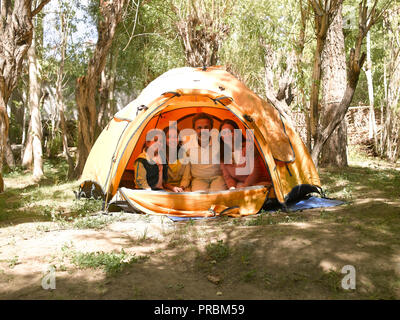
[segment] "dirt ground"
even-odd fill
[[[347,201],[344,205],[332,208],[315,209],[288,213],[283,212],[265,213],[245,218],[223,218],[173,222],[168,217],[118,213],[106,217],[93,203],[75,201],[72,192],[77,183],[63,183],[55,164],[49,167],[47,172],[54,172],[41,184],[32,184],[29,174],[23,172],[7,175],[5,181],[7,191],[0,196],[0,299],[400,299],[400,167],[374,159],[360,159],[354,157],[349,168],[342,170],[321,170],[321,179],[328,196]],[[342,272],[343,266],[353,266],[356,273],[356,289],[344,290],[341,284],[346,274]],[[50,267],[53,284],[48,279]]]

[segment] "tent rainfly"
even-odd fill
[[[137,212],[191,217],[220,215],[220,214],[243,215],[255,214],[259,212],[266,200],[275,199],[283,205],[313,192],[320,192],[321,187],[318,173],[307,149],[299,136],[280,113],[270,104],[258,96],[232,75],[220,67],[198,68],[185,67],[170,70],[151,82],[138,97],[113,117],[98,138],[90,153],[80,180],[79,195],[89,197],[102,197],[107,205],[118,204]],[[234,120],[242,130],[251,129],[254,135],[255,148],[263,160],[266,171],[270,176],[271,184],[254,186],[216,192],[189,192],[175,193],[166,191],[142,190],[134,189],[134,161],[141,152],[148,132],[152,129],[164,129],[172,121],[177,121],[179,129],[191,128],[191,117],[200,112],[206,112],[214,118],[214,129],[225,119]]]

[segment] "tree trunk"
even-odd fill
[[[106,122],[107,124],[109,120],[116,112],[115,89],[116,70],[117,70],[118,55],[114,54],[111,58],[111,65],[109,81],[108,86],[109,84],[108,97],[108,105],[106,109],[108,111],[107,114]]]
[[[6,91],[2,88],[3,86],[1,82],[2,82],[0,77],[0,89],[3,89],[3,90],[0,91],[0,154],[3,155],[5,151],[4,152],[7,136],[8,138],[8,128],[9,124],[8,117],[6,109],[5,95],[7,94],[3,91]],[[3,156],[0,156],[0,193],[4,191],[4,182],[2,177],[3,165]]]
[[[197,67],[212,66],[218,64],[218,52],[224,39],[228,33],[228,26],[223,22],[223,17],[229,1],[213,1],[212,6],[206,7],[205,2],[197,1],[188,1],[185,9],[181,10],[172,5],[172,9],[177,15],[179,20],[176,24],[177,30],[182,42],[187,64],[189,67]]]
[[[27,130],[26,125],[28,117],[27,103],[25,101],[28,99],[24,99],[23,105],[24,113],[23,115],[22,130],[21,144],[22,146],[20,154],[21,162],[22,165],[22,161],[24,153],[24,147],[26,142],[27,134]],[[29,94],[25,95],[28,96],[28,95]],[[28,129],[29,131],[29,126]]]
[[[321,153],[321,157],[319,161],[319,167],[335,167],[340,168],[348,166],[347,147],[347,125],[345,117],[343,120],[334,131],[331,136],[327,141],[324,146]],[[326,117],[324,120],[328,120]]]
[[[0,6],[0,35],[1,39],[0,44],[0,154],[3,154],[5,144],[7,139],[9,122],[6,110],[6,106],[12,91],[15,87],[18,79],[21,72],[23,59],[32,41],[32,17],[39,13],[45,4],[51,0],[42,0],[36,8],[32,11],[31,4],[31,0],[15,0],[13,1],[1,1]],[[1,175],[2,171],[3,157],[0,157],[0,193],[4,190],[4,183]]]
[[[279,92],[286,92],[286,90],[282,88],[287,88],[291,85],[292,77],[292,73],[294,73],[294,56],[294,52],[290,53],[287,58],[287,67],[284,71],[284,76],[279,79],[279,86],[281,90],[276,91],[274,87],[275,74],[274,69],[275,64],[279,64],[278,63],[276,56],[271,46],[267,44],[263,44],[264,50],[264,59],[265,81],[265,92],[267,101],[273,105],[285,118],[289,124],[293,126],[293,122],[291,118],[291,111],[289,105],[282,95],[281,93],[279,97]],[[282,80],[283,77],[286,80]]]
[[[332,21],[328,30],[324,48],[322,54],[322,62],[321,67],[322,73],[321,77],[322,95],[321,101],[323,106],[321,114],[321,125],[322,131],[332,121],[332,117],[342,98],[346,89],[346,70],[345,51],[344,36],[342,26],[342,5],[340,5],[335,16]],[[330,166],[335,167],[344,167],[348,165],[347,156],[347,127],[345,119],[332,134],[326,142],[322,150],[320,162],[320,166],[326,167]]]
[[[62,136],[63,146],[63,153],[67,159],[69,169],[68,170],[68,177],[70,180],[73,176],[74,168],[74,162],[72,157],[69,151],[68,142],[67,128],[66,124],[64,111],[65,109],[63,91],[64,66],[65,62],[65,56],[66,52],[69,29],[64,12],[61,12],[60,18],[61,30],[61,36],[62,40],[61,44],[60,49],[61,58],[59,68],[57,72],[56,91],[56,103],[59,115],[60,120],[60,124]]]
[[[301,94],[301,99],[303,106],[302,110],[304,114],[305,118],[306,130],[306,139],[305,143],[310,153],[312,147],[311,130],[311,124],[310,109],[307,103],[307,96],[305,92],[305,80],[303,64],[303,54],[305,45],[305,41],[307,22],[309,19],[309,10],[303,6],[303,0],[299,0],[299,7],[301,15],[301,22],[299,35],[297,43],[297,61],[296,65],[297,67],[297,71],[299,74],[299,78],[303,81],[299,81],[299,90]]]
[[[100,82],[99,97],[100,103],[100,108],[98,114],[97,125],[97,129],[96,136],[98,136],[103,128],[104,120],[107,108],[109,105],[108,101],[110,88],[109,87],[109,80],[107,74],[107,66],[101,73]]]
[[[31,125],[32,125],[31,121],[29,121],[29,125],[28,127],[26,143],[23,147],[22,165],[23,167],[31,169],[33,161],[33,149],[32,144],[33,136],[31,133],[32,129]]]
[[[41,82],[39,72],[39,67],[36,55],[36,34],[34,28],[33,31],[32,43],[28,51],[29,71],[29,103],[31,119],[31,129],[30,133],[32,136],[33,168],[33,176],[35,180],[39,180],[43,175],[43,162],[42,155],[43,157],[42,144],[42,127],[40,111],[40,102]]]
[[[331,119],[330,123],[318,134],[317,139],[314,143],[313,149],[311,155],[314,162],[318,167],[319,156],[324,145],[336,128],[344,119],[349,106],[353,98],[355,90],[357,86],[361,69],[365,61],[366,56],[365,53],[361,53],[363,39],[365,38],[366,34],[370,29],[372,25],[376,23],[377,19],[381,17],[382,11],[376,10],[376,5],[379,0],[375,0],[371,9],[369,10],[365,1],[359,3],[359,27],[355,47],[351,49],[348,62],[347,84],[345,92],[341,101],[334,110],[328,119]],[[330,112],[334,108],[331,108],[326,111]]]
[[[319,112],[319,92],[320,88],[321,68],[321,56],[325,40],[317,36],[317,45],[315,50],[312,77],[311,91],[310,98],[310,121],[311,135],[314,141],[316,140],[318,132]]]
[[[382,128],[380,138],[379,152],[381,157],[387,158],[389,161],[396,162],[399,154],[399,133],[400,129],[398,108],[397,108],[400,98],[400,48],[399,27],[397,21],[398,12],[400,11],[400,7],[394,6],[389,14],[384,18],[384,30],[386,31],[386,35],[384,39],[384,46],[386,50],[386,53],[384,61],[384,90],[385,96],[383,110],[381,117]]]
[[[11,146],[9,139],[7,139],[5,147],[5,159],[8,167],[12,169],[15,168],[15,161],[14,156],[12,151]]]
[[[114,99],[115,83],[116,70],[118,55],[111,51],[109,57],[109,63],[101,73],[100,90],[100,110],[98,114],[98,134],[100,134],[102,130],[106,125],[111,116],[115,113],[115,103]]]
[[[97,111],[95,98],[97,91],[97,87],[101,73],[105,66],[107,56],[109,52],[115,34],[116,28],[121,19],[126,0],[120,0],[111,2],[100,0],[100,13],[101,17],[98,20],[98,39],[95,50],[92,57],[89,62],[87,71],[85,75],[77,79],[77,83],[75,95],[79,114],[78,141],[78,160],[75,169],[75,177],[80,176],[82,172],[89,153],[95,141],[95,137],[97,122]]]
[[[322,60],[322,56],[326,40],[327,33],[339,7],[342,5],[343,0],[332,0],[318,1],[308,0],[313,9],[314,13],[314,25],[317,43],[314,55],[310,100],[310,120],[311,134],[315,144],[319,134],[319,114],[320,104],[319,100],[320,90]]]
[[[366,51],[367,55],[365,68],[364,69],[367,80],[368,87],[369,105],[370,105],[369,112],[369,139],[374,139],[375,143],[375,146],[377,146],[377,132],[375,116],[374,107],[374,92],[372,74],[371,46],[370,33],[368,31],[366,38]]]

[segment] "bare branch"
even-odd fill
[[[319,16],[322,16],[324,13],[321,7],[320,3],[319,3],[315,0],[310,0],[311,4],[315,11]]]
[[[138,18],[138,14],[140,5],[140,0],[138,0],[136,12],[135,17],[134,25],[132,30],[131,35],[126,45],[123,50],[124,51],[126,50],[130,43],[133,38],[134,33],[135,31]]]
[[[5,20],[10,6],[11,1],[9,0],[2,0],[4,1],[0,1],[1,11],[0,9],[1,13],[1,16],[3,20]]]
[[[375,9],[377,4],[379,0],[375,0],[373,4],[372,8],[369,13],[367,17],[367,21],[370,21],[371,17],[373,17],[375,13]]]
[[[43,0],[31,13],[31,15],[32,17],[39,13],[42,9],[50,0]]]

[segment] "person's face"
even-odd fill
[[[155,152],[159,151],[161,145],[159,139],[158,135],[157,137],[156,135],[152,140],[148,141],[147,142],[147,148],[153,147],[152,148],[152,150]]]
[[[176,148],[178,144],[178,134],[176,129],[170,129],[167,134],[166,137],[166,141],[169,148]]]
[[[200,119],[195,122],[194,129],[196,132],[199,139],[203,138],[204,141],[208,141],[210,136],[211,124],[210,120],[208,119]],[[202,130],[208,130],[208,132],[204,132],[202,136],[201,132],[202,134]]]
[[[221,128],[221,132],[220,132],[222,140],[226,143],[231,146],[233,141],[234,131],[235,128],[232,125],[228,124],[224,124]]]

